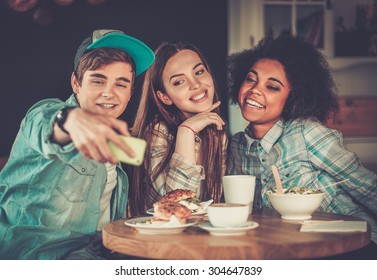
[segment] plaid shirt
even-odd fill
[[[160,173],[154,182],[152,182],[154,189],[150,190],[148,195],[151,201],[156,201],[168,192],[175,189],[189,189],[197,192],[197,197],[199,197],[201,186],[205,178],[205,174],[203,166],[197,163],[200,157],[199,155],[202,141],[200,137],[196,134],[195,139],[195,147],[196,163],[179,154],[174,152],[167,168]],[[168,141],[169,142],[173,141],[173,136],[164,124],[160,123],[155,126],[152,140],[150,144],[151,158],[150,167],[147,174],[151,174],[158,166],[167,150]],[[226,169],[225,160],[226,162],[227,137],[224,137],[223,150],[223,155],[222,174],[225,174]]]
[[[363,167],[356,154],[346,150],[343,145],[343,139],[340,132],[330,129],[318,122],[310,120],[295,120],[287,123],[279,121],[273,126],[263,138],[259,140],[253,139],[250,124],[243,132],[239,132],[232,137],[230,145],[229,165],[227,170],[227,174],[250,174],[256,176],[256,189],[254,203],[254,207],[272,207],[267,196],[267,191],[275,188],[275,183],[271,169],[271,165],[276,165],[284,188],[299,186],[311,188],[319,187],[325,192],[325,197],[320,207],[321,211],[330,212],[354,216],[368,221],[372,230],[372,240],[377,243],[377,175]],[[350,179],[339,185],[326,188],[326,186],[345,179]]]
[[[152,201],[156,201],[159,197],[164,195],[168,192],[175,189],[189,189],[197,192],[198,197],[199,195],[201,182],[205,179],[204,169],[203,166],[195,164],[180,154],[174,152],[167,168],[164,169],[152,183],[155,191],[153,191],[149,194],[152,198]],[[154,128],[153,137],[150,145],[151,157],[150,168],[148,171],[149,175],[155,170],[163,158],[167,150],[168,143],[174,141],[174,137],[170,133],[165,125],[159,122]],[[195,152],[196,158],[197,160],[201,143],[201,140],[196,134],[195,139]]]

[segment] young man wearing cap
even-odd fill
[[[124,112],[131,97],[135,76],[145,71],[154,61],[153,51],[142,42],[119,31],[111,30],[96,30],[93,35],[82,42],[75,57],[71,83],[74,93],[64,102],[58,99],[46,99],[35,104],[27,113],[21,124],[20,130],[13,145],[8,162],[0,174],[0,259],[100,259],[105,257],[100,238],[100,231],[108,221],[124,216],[128,194],[128,177],[116,160],[106,144],[111,140],[132,157],[134,153],[121,139],[119,135],[129,135],[127,123],[117,118]]]

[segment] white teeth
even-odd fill
[[[250,99],[246,99],[245,102],[249,105],[254,106],[260,108],[264,108],[266,107],[261,104],[255,101]]]
[[[112,108],[116,106],[113,104],[98,104],[102,107],[107,108]]]
[[[192,100],[196,101],[201,99],[204,98],[205,94],[205,92],[202,93],[197,95],[193,97],[192,96]]]

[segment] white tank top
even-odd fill
[[[116,165],[108,163],[105,163],[105,164],[107,171],[107,179],[105,188],[100,200],[100,215],[97,230],[102,230],[106,223],[110,222],[110,203],[112,192],[115,187],[117,182],[117,178]]]

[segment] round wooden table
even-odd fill
[[[103,231],[103,240],[104,246],[114,251],[127,255],[151,259],[207,259],[211,260],[220,259],[224,260],[229,259],[311,259],[332,256],[353,251],[366,246],[370,241],[370,227],[367,232],[350,232],[334,233],[312,232],[300,232],[301,223],[294,221],[289,221],[281,219],[279,214],[269,208],[262,211],[254,211],[248,219],[259,224],[257,228],[249,230],[246,235],[238,236],[214,236],[197,226],[193,226],[178,234],[141,234],[124,224],[126,219],[121,219],[107,224]],[[314,213],[312,220],[359,220],[352,217],[327,213]]]

